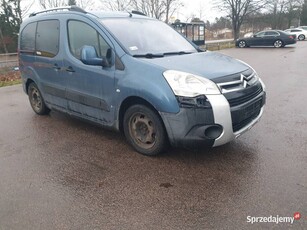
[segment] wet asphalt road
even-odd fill
[[[229,49],[222,52],[247,62],[255,68],[266,84],[268,95],[267,105],[262,120],[251,130],[232,143],[213,149],[205,149],[192,152],[182,149],[171,149],[166,153],[155,158],[145,157],[133,151],[122,136],[57,112],[53,112],[48,116],[37,116],[32,111],[27,99],[20,86],[0,88],[0,229],[194,229],[307,229],[307,44],[307,40],[291,47],[281,49],[265,48]],[[292,216],[297,211],[301,213],[301,219],[292,224],[256,223],[247,223],[247,216]]]

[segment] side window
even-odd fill
[[[108,49],[110,48],[109,46],[99,33],[93,28],[87,24],[83,22],[72,20],[68,22],[68,32],[69,44],[70,50],[73,56],[74,56],[78,59],[80,59],[81,55],[81,48],[85,45],[87,45],[95,47],[98,57],[105,57]]]
[[[35,22],[36,23],[31,23],[26,26],[22,31],[21,33],[20,44],[20,51],[23,52],[33,52],[34,55],[35,47],[35,41],[36,27],[37,23]]]
[[[42,21],[38,22],[37,28],[36,39],[36,54],[40,56],[48,57],[52,57],[56,56],[59,50],[59,34],[60,36],[59,27],[59,21],[57,20],[45,20],[47,21]]]
[[[258,38],[259,37],[263,37],[265,33],[266,32],[260,32],[256,34]]]
[[[269,31],[265,33],[265,35],[270,36],[278,36],[278,33],[274,31]]]

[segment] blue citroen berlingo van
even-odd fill
[[[265,101],[265,86],[253,68],[243,62],[215,52],[205,52],[186,39],[165,23],[134,12],[87,12],[75,6],[51,9],[31,14],[21,25],[19,41],[19,55],[23,86],[34,112],[40,115],[47,114],[52,110],[58,110],[102,125],[123,132],[129,142],[137,152],[147,155],[154,155],[162,152],[169,143],[173,146],[218,146],[230,142],[252,127],[261,118]]]

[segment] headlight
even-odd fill
[[[190,97],[194,97],[200,95],[207,95],[220,94],[220,91],[216,84],[209,80],[205,78],[191,74],[183,72],[172,70],[168,70],[163,73],[163,74],[168,83],[172,89],[175,95],[179,96]]]

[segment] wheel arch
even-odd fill
[[[246,39],[241,39],[238,44],[239,47],[242,48],[246,48],[248,45],[248,43]],[[245,43],[245,46],[244,47],[240,47],[240,43],[243,42]]]
[[[118,114],[118,130],[119,128],[120,132],[123,132],[123,122],[125,113],[129,107],[130,107],[137,104],[145,105],[146,106],[153,110],[158,116],[160,118],[163,125],[165,129],[165,127],[164,123],[158,111],[151,103],[144,99],[140,97],[136,96],[129,96],[121,103]]]
[[[302,40],[306,39],[306,38],[305,34],[299,34],[297,38],[300,40],[299,38],[302,37],[304,38]]]
[[[273,46],[276,48],[280,48],[285,46],[286,44],[283,39],[278,38],[274,40]],[[275,47],[275,43],[278,41],[282,42],[281,43],[281,46],[277,47],[276,45]]]
[[[31,83],[35,83],[37,85],[34,80],[33,80],[29,78],[28,78],[25,84],[25,89],[27,94],[28,94],[28,90]]]

